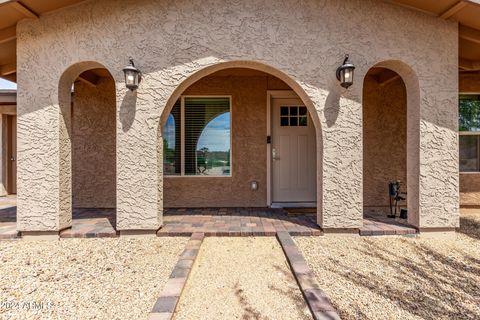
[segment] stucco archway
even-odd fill
[[[165,106],[162,111],[158,131],[159,151],[163,150],[162,131],[172,109],[186,89],[210,75],[214,75],[218,72],[233,69],[255,70],[277,78],[286,84],[302,101],[307,108],[315,128],[316,154],[316,183],[317,217],[321,217],[322,191],[322,179],[323,175],[322,168],[322,163],[323,159],[322,154],[322,134],[319,116],[313,103],[299,83],[283,72],[275,68],[259,62],[251,61],[231,61],[227,62],[222,62],[208,66],[192,74],[184,80],[178,85],[170,96]],[[163,157],[160,153],[158,156],[159,165],[159,169],[163,167]],[[159,187],[159,199],[164,199],[163,189]],[[162,182],[164,182],[163,177],[159,177]],[[268,98],[265,94],[264,101]],[[322,221],[317,221],[320,225]]]
[[[89,61],[74,64],[65,70],[60,78],[58,91],[59,99],[59,110],[61,115],[59,124],[60,186],[60,201],[59,210],[60,218],[70,222],[65,225],[65,228],[72,224],[72,209],[81,209],[81,214],[87,216],[99,214],[98,209],[108,209],[112,212],[107,215],[112,226],[115,227],[116,187],[116,102],[115,81],[110,71],[103,65],[97,62]],[[102,212],[102,216],[108,213]]]
[[[418,77],[412,68],[403,62],[398,60],[388,60],[377,63],[370,68],[363,80],[364,85],[370,72],[375,69],[381,69],[390,70],[393,77],[399,77],[401,81],[400,85],[404,85],[406,93],[406,122],[405,126],[406,134],[405,148],[406,154],[406,178],[407,182],[406,189],[407,194],[408,222],[415,226],[419,226],[419,198],[420,194],[419,189],[420,155],[420,90]],[[362,101],[365,101],[367,93],[364,91]],[[385,193],[387,193],[387,186],[385,183]],[[393,82],[396,78],[390,78]],[[364,149],[364,154],[368,151]]]

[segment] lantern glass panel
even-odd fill
[[[341,70],[340,74],[342,86],[347,86],[347,87],[353,84],[353,75],[354,69],[352,68],[346,68],[342,70]]]
[[[126,70],[125,73],[125,81],[127,86],[138,86],[138,76],[136,72],[132,70]]]

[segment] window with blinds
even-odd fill
[[[230,135],[231,124],[230,113],[230,97],[184,97],[176,103],[163,129],[164,147],[164,175],[215,176],[229,176],[231,168],[230,164],[231,156],[230,150],[231,146]]]
[[[470,94],[466,95],[460,95],[459,100],[459,164],[460,172],[480,172],[480,95]]]

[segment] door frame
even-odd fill
[[[280,98],[289,99],[289,98],[296,99],[300,99],[296,93],[292,90],[267,90],[267,132],[266,136],[271,138],[272,134],[272,122],[271,120],[273,99],[282,99]],[[266,143],[267,149],[267,204],[266,202],[267,207],[272,207],[272,194],[273,190],[272,185],[272,180],[273,176],[272,171],[272,148],[271,143]]]
[[[17,194],[16,185],[17,180],[16,177],[17,171],[16,166],[17,156],[16,147],[17,149],[16,140],[17,131],[16,124],[17,118],[16,114],[4,114],[6,117],[6,131],[5,140],[6,146],[4,159],[6,164],[6,188],[7,194]],[[15,161],[15,169],[12,162]],[[13,144],[15,144],[15,153],[14,151]],[[15,142],[13,138],[15,131]]]

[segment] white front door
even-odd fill
[[[300,99],[282,99],[273,99],[272,108],[272,139],[271,143],[272,151],[272,202],[316,202],[316,148],[315,129],[306,107]]]

